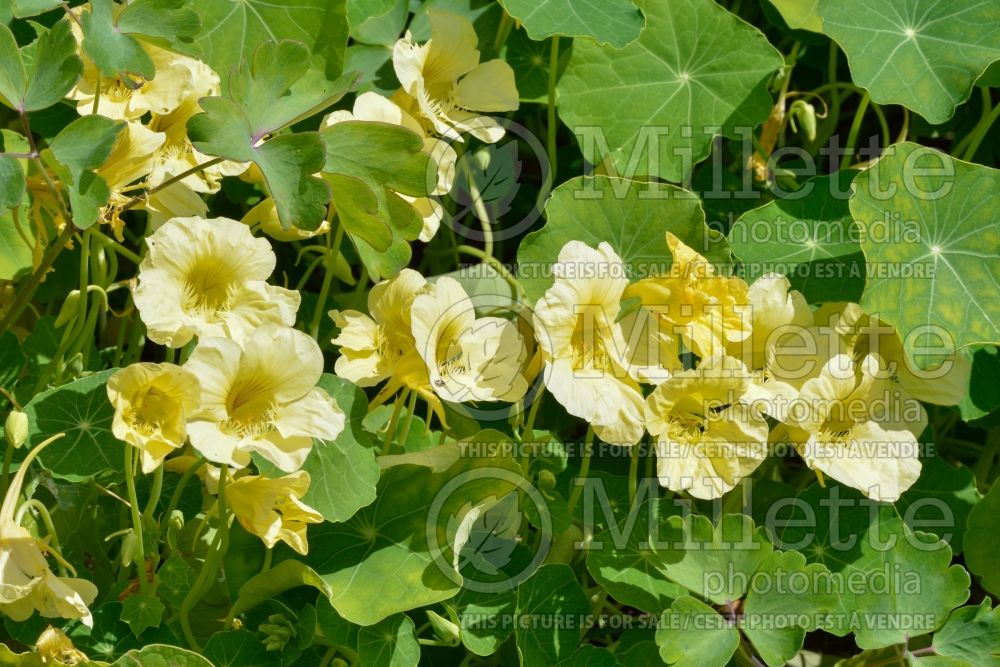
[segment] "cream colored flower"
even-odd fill
[[[643,279],[629,285],[624,295],[625,299],[638,298],[643,308],[656,316],[659,321],[656,333],[663,339],[664,351],[663,368],[671,370],[669,352],[676,348],[677,337],[693,352],[703,359],[723,352],[726,346],[746,339],[751,333],[748,287],[743,279],[716,275],[714,268],[705,258],[686,245],[668,231],[665,238],[673,257],[670,271],[664,274]]]
[[[876,317],[868,315],[857,303],[827,303],[816,312],[816,320],[819,325],[829,327],[840,337],[843,344],[843,351],[859,361],[869,354],[877,354],[885,361],[889,378],[897,387],[915,399],[932,404],[950,406],[960,403],[968,392],[971,373],[971,364],[965,356],[957,352],[950,355],[934,368],[920,369],[906,354],[898,330]]]
[[[830,359],[817,377],[806,381],[789,413],[789,421],[796,426],[790,430],[790,439],[807,465],[880,501],[893,502],[918,479],[921,470],[918,436],[927,425],[926,416],[906,403],[884,378],[885,363],[876,355],[867,355],[859,365],[849,355],[839,354]]]
[[[187,438],[187,417],[197,409],[200,395],[200,385],[197,377],[181,367],[171,364],[137,363],[115,373],[107,382],[108,397],[115,409],[112,431],[116,437],[138,448],[141,453],[143,471],[148,474],[157,468],[170,453],[183,446]]]
[[[200,341],[184,367],[198,377],[201,383],[201,405],[187,426],[191,443],[207,460],[242,468],[251,462],[251,453],[258,453],[285,472],[293,472],[301,467],[313,445],[313,439],[334,440],[344,429],[345,415],[332,398],[316,386],[323,372],[323,357],[317,342],[298,330],[265,323],[243,339],[242,346],[226,338],[207,338]]]
[[[742,399],[750,383],[750,375],[743,363],[738,360],[720,355],[704,360],[696,369],[680,372],[660,384],[646,400],[645,418],[648,431],[656,438],[657,468],[660,484],[674,491],[687,491],[695,497],[705,499],[719,498],[752,473],[767,456],[768,424],[760,414]]]
[[[199,61],[192,61],[188,64],[192,72],[192,84],[186,96],[174,109],[167,113],[154,113],[149,123],[150,129],[166,134],[166,141],[159,151],[148,180],[148,186],[156,186],[166,180],[209,162],[211,158],[195,150],[187,134],[187,123],[191,117],[202,112],[199,102],[201,98],[220,95],[219,78],[211,68]],[[248,168],[246,163],[224,161],[189,175],[179,182],[196,193],[215,193],[220,188],[222,177],[239,175]]]
[[[785,411],[797,395],[797,389],[815,373],[801,371],[805,366],[803,357],[815,360],[817,374],[829,355],[818,358],[820,354],[813,328],[813,314],[802,294],[792,289],[786,277],[776,274],[768,274],[757,279],[749,288],[751,335],[743,340],[727,343],[727,354],[741,360],[750,371],[750,384],[745,398],[772,418],[785,422]],[[807,343],[816,347],[816,352],[804,348]]]
[[[622,260],[607,243],[601,243],[597,250],[577,241],[570,241],[561,249],[557,263],[553,266],[555,283],[536,304],[533,317],[537,340],[543,355],[543,376],[548,389],[570,414],[586,420],[592,425],[597,436],[609,443],[629,445],[637,443],[644,433],[643,421],[644,401],[638,385],[629,375],[626,342],[618,319],[621,297],[628,283]]]
[[[473,303],[459,282],[449,277],[440,277],[430,288],[429,292],[415,297],[411,311],[412,331],[418,352],[427,366],[431,386],[440,397],[451,402],[484,401],[516,401],[522,399],[528,387],[521,373],[527,350],[514,322],[496,317],[477,317]]]
[[[379,405],[403,387],[427,391],[433,397],[430,387],[430,379],[412,332],[412,307],[417,296],[429,290],[427,282],[418,272],[404,268],[395,278],[375,284],[369,292],[368,305],[370,316],[353,310],[329,312],[341,332],[331,341],[340,347],[340,355],[335,364],[336,374],[362,387],[373,386],[385,380],[390,380],[374,402]]]
[[[90,582],[79,578],[59,577],[52,572],[45,557],[45,546],[15,521],[15,509],[29,465],[41,450],[56,438],[51,438],[33,449],[21,464],[7,491],[0,509],[0,612],[15,621],[26,621],[36,610],[42,617],[79,619],[90,628],[94,623],[88,606],[96,597],[98,589]]]
[[[492,119],[479,113],[495,113],[515,110],[520,106],[513,69],[505,62],[499,59],[480,64],[480,53],[477,49],[478,38],[472,23],[462,16],[430,8],[427,13],[430,21],[432,36],[423,46],[416,44],[409,32],[395,44],[393,51],[393,65],[403,91],[413,102],[397,98],[400,106],[436,134],[457,137],[466,132],[479,139],[490,143],[500,140],[505,130]]]
[[[300,299],[298,292],[269,285],[265,281],[275,268],[276,258],[267,240],[254,238],[246,225],[226,218],[208,219],[194,217],[172,219],[147,238],[148,252],[140,267],[139,282],[133,298],[152,341],[179,348],[195,337],[222,336],[238,341],[260,326],[270,323],[291,326],[294,322]]]
[[[226,495],[229,507],[245,529],[261,538],[267,547],[274,547],[280,540],[302,555],[308,553],[307,532],[307,523],[322,523],[324,519],[320,513],[300,500],[310,488],[310,475],[305,471],[299,471],[276,479],[259,476],[240,477],[226,486]]]
[[[49,625],[41,634],[36,641],[36,650],[43,664],[76,665],[88,663],[88,658],[85,653],[75,648],[71,639],[61,630]]]
[[[448,142],[429,136],[422,125],[410,114],[394,102],[373,92],[367,92],[357,97],[352,111],[336,111],[329,114],[323,119],[322,127],[329,127],[335,124],[347,121],[381,122],[400,126],[420,136],[424,144],[423,152],[432,160],[437,170],[437,183],[430,195],[440,195],[448,193],[452,187],[455,175],[455,165],[457,161],[457,154]],[[428,243],[438,231],[444,212],[440,203],[428,197],[415,198],[400,193],[403,199],[411,203],[423,218],[424,225],[418,239]]]

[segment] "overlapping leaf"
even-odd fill
[[[19,50],[13,34],[6,25],[0,25],[0,99],[17,111],[30,112],[47,108],[59,102],[77,82],[84,65],[76,53],[76,43],[70,32],[69,19],[62,19],[49,29],[37,25],[38,38],[23,50]]]
[[[169,46],[182,42],[189,42],[202,26],[197,13],[188,6],[187,0],[133,0],[117,12],[114,0],[91,0],[89,12],[82,12],[80,17],[83,33],[83,49],[105,76],[127,79],[138,77],[147,80],[155,78],[155,65],[137,37],[142,37]]]
[[[882,104],[902,104],[922,115],[933,124],[943,123],[952,117],[957,106],[968,100],[975,82],[992,62],[1000,59],[1000,5],[994,2],[979,0],[897,0],[890,2],[875,0],[820,0],[819,12],[823,22],[823,31],[839,43],[847,54],[853,81],[871,92],[872,101]]]
[[[638,38],[643,28],[643,17],[631,0],[502,0],[502,4],[509,14],[521,23],[532,39],[540,40],[557,35],[573,37],[588,37],[600,44],[621,48]]]
[[[862,230],[861,245],[871,270],[861,305],[899,330],[909,353],[922,368],[940,361],[946,350],[917,353],[916,346],[924,344],[917,332],[933,331],[951,336],[942,343],[957,348],[979,343],[1000,342],[1000,302],[992,296],[1000,283],[1000,260],[992,249],[1000,248],[1000,226],[996,225],[995,209],[991,204],[1000,185],[1000,171],[958,161],[942,153],[911,143],[896,144],[871,169],[858,175],[849,208]]]
[[[333,204],[336,208],[340,222],[354,243],[363,262],[373,278],[391,277],[408,264],[411,256],[409,242],[416,239],[422,228],[422,217],[400,194],[416,197],[426,196],[433,187],[436,171],[433,164],[423,152],[423,142],[419,136],[404,128],[377,122],[346,121],[332,125],[320,131],[326,146],[326,159],[323,171],[333,192]]]
[[[303,118],[311,116],[340,99],[352,85],[354,76],[345,76],[331,82],[312,65],[308,48],[298,41],[264,42],[254,53],[252,58],[230,77],[221,97],[208,97],[199,101],[205,112],[195,116],[188,122],[188,133],[195,147],[203,153],[241,162],[253,161],[258,167],[275,202],[279,219],[285,228],[316,229],[322,222],[331,195],[325,181],[313,175],[322,170],[326,161],[326,149],[318,133],[308,132],[280,135],[265,141],[265,137]]]
[[[731,14],[712,0],[674,0],[667,2],[644,0],[638,4],[648,23],[638,40],[618,51],[582,40],[574,45],[572,57],[558,85],[558,106],[561,119],[580,136],[586,158],[598,164],[608,151],[619,174],[629,177],[639,175],[656,176],[679,183],[696,163],[708,156],[712,138],[720,133],[732,134],[734,126],[753,127],[768,118],[773,104],[764,83],[784,63],[781,56],[761,33]]]
[[[229,0],[198,0],[194,5],[201,17],[202,24],[207,27],[196,37],[195,46],[202,60],[224,77],[235,67],[252,58],[258,46],[266,41],[294,40],[303,43],[311,56],[316,56],[323,61],[321,70],[326,77],[333,79],[341,75],[349,31],[345,0],[295,0],[291,2],[275,2],[271,0],[242,0],[236,3]]]

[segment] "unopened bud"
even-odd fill
[[[73,290],[68,294],[63,303],[54,324],[56,328],[62,327],[73,319],[79,312],[81,294],[79,290]]]
[[[538,474],[538,485],[542,490],[547,491],[552,490],[556,485],[556,477],[550,470],[542,469]]]
[[[816,111],[814,106],[810,103],[804,100],[797,100],[789,107],[789,119],[794,131],[800,132],[796,125],[796,120],[801,126],[801,131],[808,141],[814,141],[817,134]]]
[[[27,440],[29,427],[28,416],[23,412],[16,410],[12,410],[8,415],[5,422],[5,436],[8,444],[15,448],[19,448]]]
[[[121,558],[123,566],[130,566],[137,554],[138,540],[134,532],[130,531],[122,538],[121,554]]]
[[[460,642],[460,628],[457,624],[450,620],[445,618],[433,611],[427,609],[426,614],[435,633],[443,642],[447,642],[450,645],[457,646]]]

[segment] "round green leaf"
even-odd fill
[[[990,64],[1000,58],[1000,6],[995,2],[979,0],[896,0],[887,3],[880,0],[820,0],[820,14],[823,20],[823,31],[842,46],[847,56],[853,81],[870,91],[872,100],[880,104],[902,104],[922,115],[932,124],[941,124],[953,116],[956,107],[969,99],[974,84]]]
[[[109,470],[123,471],[125,444],[115,438],[110,429],[114,414],[114,409],[108,399],[106,391],[106,380],[118,370],[112,369],[90,375],[70,383],[38,394],[24,407],[29,419],[29,447],[39,444],[42,440],[61,432],[67,435],[51,444],[38,456],[41,464],[54,475],[72,481],[82,481]]]
[[[859,231],[851,215],[848,203],[851,182],[857,172],[846,170],[833,175],[810,180],[802,187],[808,191],[796,193],[793,198],[776,200],[743,214],[729,232],[729,242],[737,259],[742,262],[743,274],[748,283],[767,273],[778,272],[788,276],[793,288],[803,293],[810,303],[830,301],[856,301],[860,299],[865,282],[865,264],[859,241]]]
[[[966,563],[970,571],[980,577],[982,587],[993,594],[1000,594],[1000,570],[995,566],[1000,559],[1000,542],[996,539],[1000,531],[1000,482],[995,482],[989,491],[978,505],[972,509],[968,516],[964,548]]]
[[[590,604],[572,569],[563,564],[548,564],[541,567],[533,576],[518,587],[515,614],[515,638],[522,665],[552,665],[570,656],[579,644],[584,628],[583,623],[590,610]],[[558,624],[544,624],[544,620],[560,619]]]
[[[598,164],[609,151],[619,174],[629,177],[640,175],[657,176],[680,183],[695,164],[710,154],[712,138],[720,134],[733,135],[733,127],[753,127],[769,117],[773,104],[764,84],[783,63],[782,55],[768,43],[764,35],[711,0],[642,0],[638,3],[648,22],[639,39],[619,51],[584,40],[574,44],[571,60],[558,85],[558,109],[563,122],[580,137],[586,158]]]
[[[727,665],[739,646],[740,640],[739,631],[728,623],[715,609],[692,597],[687,596],[677,599],[672,606],[663,613],[660,628],[656,633],[656,642],[659,647],[662,660],[673,667],[701,667],[705,665]]]
[[[1000,226],[996,225],[995,208],[989,205],[1000,187],[1000,171],[955,160],[940,152],[911,143],[895,144],[874,166],[857,177],[849,208],[862,230],[861,245],[870,268],[861,306],[897,328],[909,353],[922,368],[939,361],[947,351],[931,354],[916,349],[925,344],[924,337],[910,333],[946,329],[952,338],[943,342],[958,348],[974,344],[1000,342],[1000,301],[993,297],[1000,282],[1000,260],[993,250],[1000,247]]]

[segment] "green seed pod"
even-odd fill
[[[5,422],[5,436],[9,445],[15,448],[19,448],[27,440],[29,427],[27,414],[13,409],[8,415]]]
[[[538,472],[538,486],[544,491],[552,490],[556,484],[556,477],[550,470],[544,469]]]

